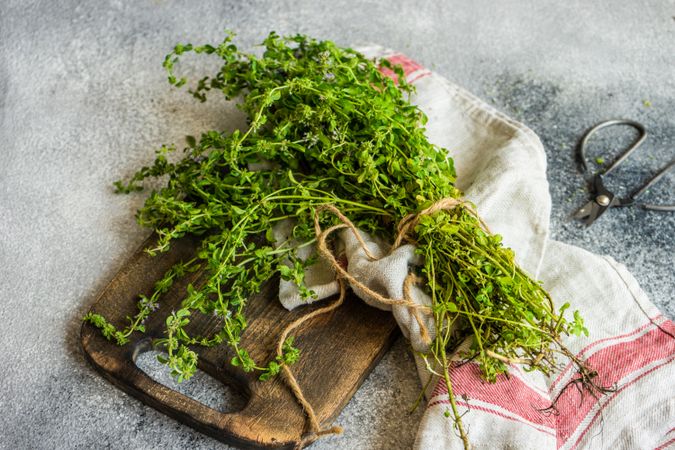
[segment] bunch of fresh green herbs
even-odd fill
[[[138,223],[157,232],[158,246],[146,250],[151,254],[167,251],[173,241],[187,235],[201,236],[201,248],[194,259],[174,266],[157,282],[153,295],[139,298],[138,312],[122,330],[92,312],[84,318],[101,329],[106,337],[122,345],[133,332],[144,332],[143,324],[175,280],[194,270],[206,270],[207,281],[199,287],[189,285],[180,309],[167,317],[165,337],[158,342],[169,353],[165,361],[179,381],[190,378],[196,368],[197,355],[190,347],[226,344],[236,353],[231,363],[247,371],[259,371],[262,380],[278,374],[281,365],[294,363],[300,355],[289,338],[280,357],[264,363],[253,361],[239,341],[247,323],[243,313],[247,300],[278,272],[283,279],[295,281],[306,299],[315,294],[304,285],[305,269],[315,261],[298,258],[298,247],[316,243],[313,217],[322,205],[334,205],[360,229],[393,242],[398,222],[407,215],[417,213],[442,199],[462,196],[454,186],[455,172],[448,151],[430,143],[425,135],[426,116],[406,99],[414,89],[406,82],[400,67],[393,67],[386,60],[372,61],[353,50],[301,36],[282,38],[272,32],[263,42],[263,56],[241,53],[233,43],[231,33],[218,46],[177,45],[164,61],[170,83],[178,88],[187,82],[173,73],[181,54],[189,52],[215,55],[224,61],[216,74],[198,80],[189,92],[202,102],[212,91],[236,100],[248,118],[248,129],[231,132],[207,131],[198,139],[189,137],[182,159],[173,164],[166,156],[174,147],[161,147],[152,166],[140,169],[127,183],[116,182],[118,192],[139,191],[146,178],[167,177],[166,186],[151,193],[137,214]],[[556,366],[555,352],[561,352],[560,335],[586,332],[578,312],[570,323],[562,316],[567,304],[556,310],[548,294],[515,264],[512,251],[502,246],[500,236],[488,233],[466,204],[420,217],[410,238],[424,258],[423,276],[432,299],[437,335],[426,356],[430,369],[443,366],[455,420],[465,439],[447,371],[450,353],[468,336],[473,342],[463,358],[476,360],[489,382],[507,371],[509,362],[522,362],[532,369],[548,373]],[[212,337],[190,336],[184,329],[196,312],[221,317],[223,328]],[[292,241],[275,243],[272,228],[287,218],[294,221]],[[336,224],[336,218],[323,213],[319,219],[324,226]],[[382,75],[382,66],[395,72],[395,80]]]

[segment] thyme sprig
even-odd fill
[[[188,379],[195,372],[197,356],[191,346],[227,344],[235,353],[231,363],[266,379],[278,374],[283,364],[292,364],[300,356],[291,339],[284,343],[282,355],[262,364],[255,362],[239,342],[247,324],[243,311],[248,299],[260,291],[262,285],[276,274],[297,284],[304,299],[315,295],[304,283],[305,269],[315,261],[298,258],[298,247],[316,240],[312,218],[325,205],[335,205],[361,230],[392,241],[401,218],[418,213],[441,199],[461,197],[454,185],[455,171],[447,151],[429,142],[425,135],[426,116],[406,99],[414,88],[406,82],[401,67],[392,67],[386,60],[372,61],[353,50],[300,35],[282,38],[272,32],[264,41],[261,57],[238,51],[229,33],[220,45],[177,45],[164,61],[170,83],[178,88],[189,82],[175,73],[180,57],[187,52],[215,55],[224,62],[216,74],[199,79],[188,91],[201,102],[215,92],[237,101],[249,120],[247,129],[232,132],[206,131],[199,139],[188,138],[182,159],[171,164],[166,156],[176,148],[161,147],[152,166],[141,168],[127,183],[115,182],[118,192],[140,191],[145,178],[167,177],[165,186],[151,193],[137,214],[139,224],[154,229],[158,236],[157,246],[147,250],[150,254],[167,251],[173,241],[189,234],[202,237],[197,257],[168,271],[149,298],[140,297],[138,313],[121,332],[100,315],[90,314],[84,318],[101,329],[106,337],[124,345],[132,332],[144,332],[143,323],[173,282],[189,270],[204,270],[206,281],[200,286],[189,285],[180,309],[167,316],[165,337],[158,342],[166,348],[168,356],[162,360],[179,380]],[[502,246],[501,237],[487,232],[470,208],[463,205],[420,217],[411,237],[425,261],[422,273],[432,300],[437,335],[426,356],[430,370],[440,365],[448,386],[453,416],[462,437],[468,445],[454,397],[448,371],[450,356],[468,335],[473,341],[462,357],[476,360],[489,382],[507,371],[509,363],[525,363],[529,369],[550,373],[557,363],[553,352],[565,352],[559,343],[561,335],[587,333],[577,311],[570,322],[562,316],[569,304],[557,309],[544,289],[516,265],[512,251]],[[196,312],[220,317],[223,329],[211,337],[192,337],[185,329]],[[280,220],[293,220],[292,242],[275,243],[273,228]],[[332,215],[319,215],[322,226],[334,225],[337,219]],[[384,76],[379,69],[384,66],[396,73],[396,81]]]

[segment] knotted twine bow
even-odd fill
[[[344,280],[348,281],[352,288],[359,290],[376,301],[391,306],[400,305],[405,306],[411,313],[420,327],[420,336],[427,345],[432,344],[429,332],[419,313],[433,313],[432,307],[416,303],[412,300],[411,291],[412,284],[420,284],[423,280],[413,273],[409,273],[405,278],[403,288],[404,297],[400,299],[389,298],[373,290],[355,278],[340,264],[328,245],[328,238],[336,231],[347,228],[353,233],[367,257],[372,261],[379,260],[370,251],[359,231],[352,222],[333,205],[322,205],[315,210],[314,215],[315,233],[317,237],[317,251],[326,260],[337,275],[339,287],[339,298],[330,305],[315,310],[289,324],[281,335],[277,348],[277,355],[281,356],[283,344],[290,333],[303,323],[319,315],[335,310],[343,303],[346,293]],[[408,214],[398,224],[396,238],[388,253],[390,254],[405,242],[414,242],[410,237],[411,232],[419,222],[421,217],[461,206],[476,218],[485,232],[490,233],[489,229],[468,202],[452,198],[446,198],[438,201],[418,213]],[[314,410],[303,394],[297,380],[288,366],[283,364],[282,377],[307,415],[308,429],[296,448],[300,449],[323,436],[342,433],[343,429],[338,426],[322,428]],[[320,212],[328,211],[337,217],[340,223],[323,230],[319,222]]]

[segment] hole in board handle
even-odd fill
[[[217,380],[202,370],[198,368],[193,376],[188,380],[178,383],[171,374],[169,368],[156,359],[158,355],[167,357],[166,352],[152,348],[149,344],[138,346],[133,358],[137,367],[155,381],[210,408],[223,413],[231,413],[243,410],[249,399],[247,395],[232,387]]]

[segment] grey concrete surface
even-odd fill
[[[608,117],[627,117],[642,121],[651,133],[643,148],[608,180],[625,192],[675,156],[675,3],[671,1],[435,1],[431,2],[334,0],[224,1],[32,1],[3,0],[0,4],[0,293],[0,340],[3,349],[0,400],[0,448],[224,448],[220,444],[142,405],[103,380],[86,364],[78,347],[79,322],[94,297],[147,234],[136,226],[132,214],[142,201],[142,196],[114,197],[109,183],[152,159],[152,149],[209,127],[234,127],[238,119],[229,107],[211,102],[204,106],[170,90],[160,66],[164,53],[178,41],[215,42],[225,27],[237,31],[243,48],[259,42],[268,31],[305,33],[346,44],[378,43],[404,52],[532,127],[546,145],[553,202],[552,237],[612,256],[628,266],[651,297],[673,319],[675,215],[630,208],[611,211],[588,230],[563,219],[586,200],[583,181],[573,162],[572,147],[585,128]],[[420,413],[407,413],[419,389],[412,359],[404,343],[398,342],[337,420],[347,429],[344,436],[319,442],[312,448],[387,449],[411,447]],[[628,134],[606,134],[591,151],[610,160]],[[650,200],[674,203],[672,174],[648,194]],[[194,61],[187,71],[209,63]]]

